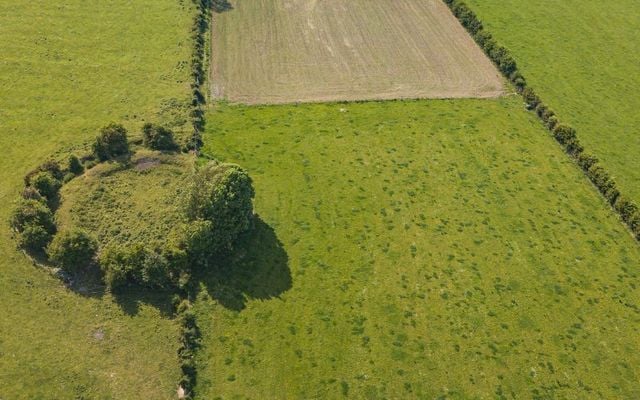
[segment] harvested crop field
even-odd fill
[[[250,104],[409,98],[433,98],[496,97],[503,92],[502,80],[498,72],[440,0],[338,0],[330,1],[304,0],[266,0],[234,1],[224,10],[214,15],[212,30],[211,90],[214,98]]]

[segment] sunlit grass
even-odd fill
[[[638,394],[637,351],[639,248],[596,191],[516,97],[492,101],[473,100],[253,107],[219,105],[209,114],[206,151],[220,159],[244,165],[255,179],[257,212],[276,238],[263,243],[281,243],[283,254],[274,262],[272,247],[256,245],[227,264],[231,275],[243,275],[245,279],[204,285],[196,306],[204,343],[198,354],[198,393],[204,398],[437,398],[549,397],[568,398],[597,396],[631,398]],[[271,296],[255,295],[259,288]]]

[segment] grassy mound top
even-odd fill
[[[114,241],[121,243],[136,240],[147,242],[163,240],[172,227],[185,219],[184,214],[180,207],[180,193],[195,161],[194,157],[182,154],[176,155],[169,155],[154,151],[142,150],[136,152],[126,164],[114,162],[100,164],[88,171],[82,176],[66,184],[61,191],[62,204],[57,213],[58,222],[61,228],[79,227],[93,234],[102,247]]]

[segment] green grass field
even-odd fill
[[[561,2],[550,0],[527,2],[516,0],[468,0],[469,4],[483,22],[485,26],[500,42],[511,50],[528,82],[549,105],[559,114],[560,118],[576,127],[581,141],[587,149],[596,154],[619,183],[621,191],[640,203],[640,138],[638,126],[640,126],[640,98],[637,94],[640,89],[640,75],[637,68],[640,63],[640,15],[635,0],[621,0],[613,2],[570,0]]]
[[[250,107],[219,104],[208,116],[206,151],[224,161],[240,163],[249,170],[256,183],[256,209],[260,216],[257,232],[245,239],[223,276],[205,282],[196,306],[204,343],[198,354],[198,393],[201,398],[218,399],[546,398],[639,398],[638,351],[640,313],[638,264],[640,248],[592,186],[515,96],[494,100],[419,101],[380,103]]]
[[[0,64],[0,146],[3,151],[0,162],[0,294],[0,399],[153,399],[174,398],[179,372],[177,356],[178,324],[164,314],[164,308],[148,304],[163,301],[131,292],[118,304],[108,295],[83,296],[67,290],[61,282],[36,266],[18,250],[9,230],[8,215],[22,187],[25,173],[54,154],[74,148],[82,148],[96,135],[99,128],[112,121],[124,123],[136,133],[144,121],[169,123],[180,131],[187,115],[180,103],[190,99],[189,81],[190,33],[193,11],[189,2],[180,3],[174,0],[147,2],[117,0],[101,1],[64,0],[56,2],[0,2],[0,48],[3,52]]]

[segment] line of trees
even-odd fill
[[[198,151],[203,144],[202,135],[205,125],[204,111],[203,106],[206,100],[205,96],[202,91],[206,78],[205,70],[206,44],[206,33],[208,29],[210,18],[211,0],[193,0],[197,10],[193,23],[191,33],[191,38],[193,45],[191,60],[191,85],[192,95],[190,116],[192,121],[193,131],[185,146],[186,150],[191,150]]]
[[[534,111],[541,121],[567,153],[580,167],[630,229],[636,238],[640,241],[640,210],[636,203],[627,197],[621,194],[613,178],[600,163],[597,157],[587,152],[578,139],[576,130],[569,125],[560,122],[555,112],[546,105],[529,85],[524,77],[518,69],[516,61],[511,55],[508,49],[498,44],[491,34],[485,30],[483,24],[472,10],[461,0],[444,0],[458,20],[463,25],[486,54],[522,96],[527,109]]]

